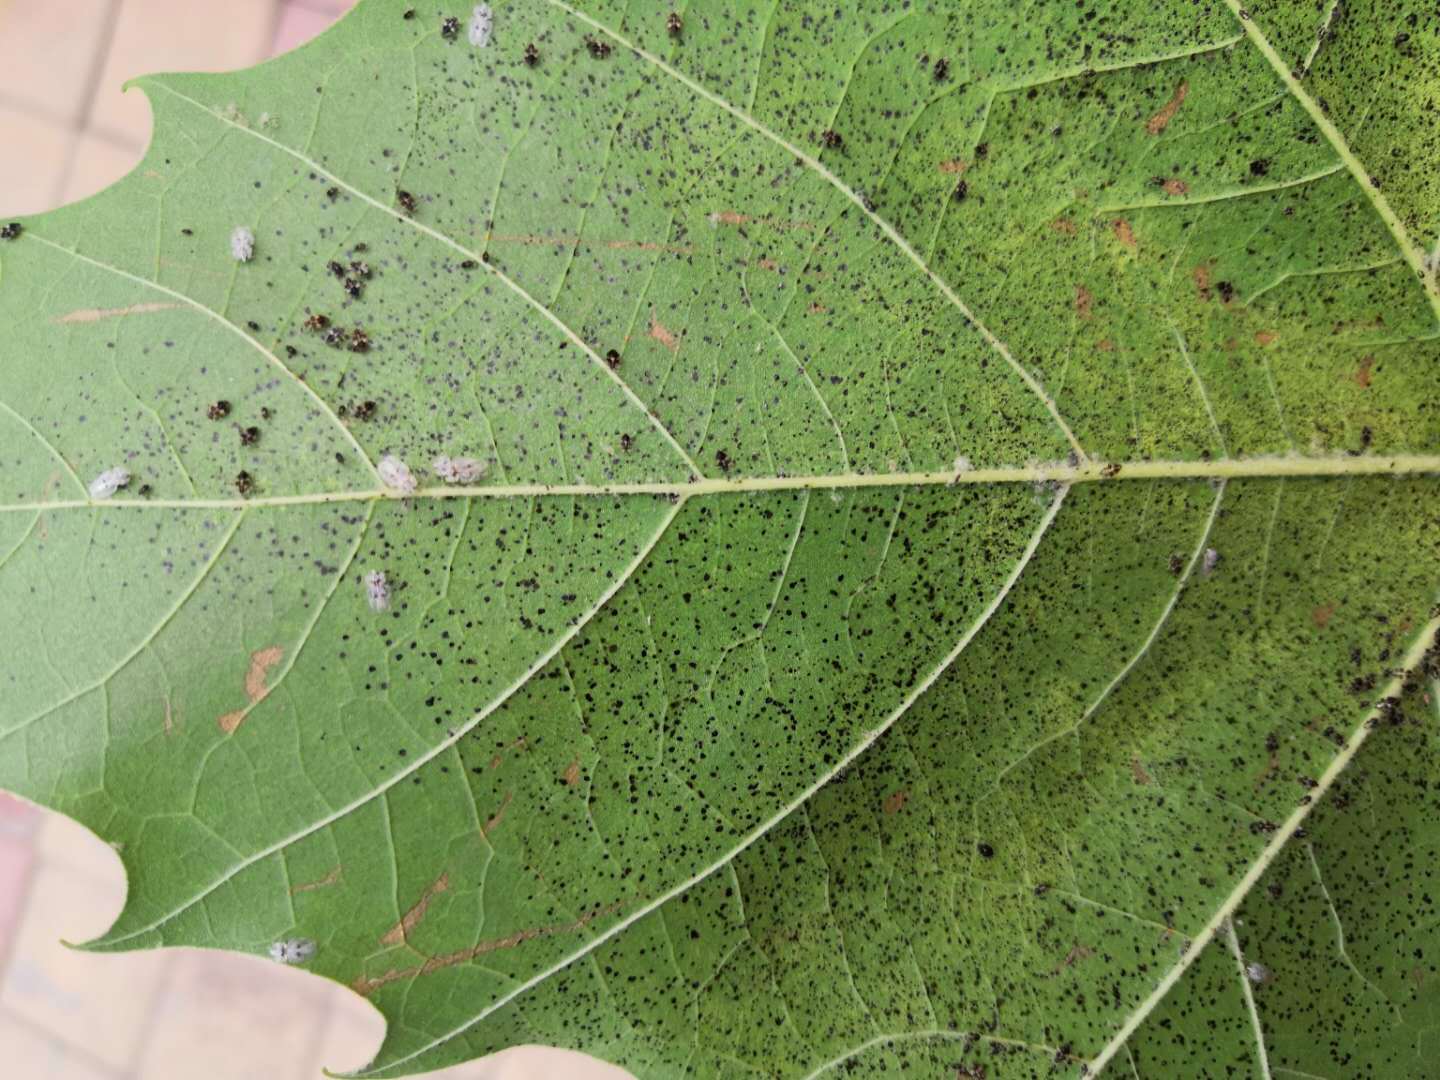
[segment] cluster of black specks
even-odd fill
[[[457,40],[460,29],[460,20],[456,17],[452,16],[448,16],[443,18],[440,31],[443,38],[449,41]]]
[[[609,42],[598,38],[587,36],[585,42],[587,50],[593,59],[606,59],[613,49]]]
[[[0,240],[12,241],[16,239],[21,235],[23,228],[19,222],[10,222],[0,228]]]

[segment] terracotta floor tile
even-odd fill
[[[166,71],[221,71],[250,66],[268,54],[276,12],[275,0],[224,0],[224,4],[198,3],[193,0],[124,0],[109,53],[97,84],[91,117],[92,126],[124,141],[142,146],[148,139],[151,124],[149,107],[140,91],[120,92],[124,82],[133,76]]]
[[[64,182],[59,200],[61,204],[77,201],[100,191],[129,172],[142,156],[142,150],[123,147],[103,137],[87,133],[79,136],[69,175]]]
[[[156,952],[110,955],[68,949],[60,940],[80,942],[104,932],[121,906],[123,887],[119,881],[84,874],[64,866],[43,864],[34,874],[19,931],[16,935],[0,994],[0,1006],[61,1039],[73,1039],[80,1034],[89,1053],[114,1068],[128,1068],[139,1048],[144,1020],[149,1013],[168,957]]]
[[[88,1060],[77,1050],[14,1017],[0,1013],[0,1046],[3,1050],[5,1075],[20,1080],[99,1080],[112,1076],[111,1072]]]
[[[60,124],[6,105],[0,105],[0,135],[5,151],[0,157],[0,217],[26,215],[40,212],[51,207],[61,185],[72,135]]]
[[[75,122],[80,118],[89,84],[89,72],[98,59],[112,7],[118,7],[119,0],[32,0],[0,4],[0,98],[33,109],[62,122]]]

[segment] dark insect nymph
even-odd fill
[[[303,324],[306,330],[315,331],[323,330],[328,327],[330,323],[329,318],[323,314],[315,313],[309,316]]]
[[[223,399],[214,402],[208,406],[206,413],[207,417],[211,420],[218,420],[222,419],[228,415],[231,407],[228,401]]]
[[[609,56],[612,48],[610,44],[604,40],[588,37],[585,40],[586,47],[592,57],[598,59],[603,59]]]
[[[328,271],[337,278],[344,278],[346,273],[345,268],[339,261],[330,261],[327,266]]]
[[[677,12],[673,11],[668,14],[666,21],[666,27],[669,34],[673,36],[677,36],[681,34],[683,30],[683,21],[682,16]]]
[[[842,147],[844,141],[842,136],[836,131],[832,129],[825,129],[820,136],[820,141],[826,148],[837,149]]]
[[[526,65],[532,67],[538,64],[540,58],[540,54],[538,48],[532,41],[525,48],[523,55],[523,60]]]
[[[350,351],[358,353],[363,353],[368,351],[371,343],[369,337],[363,330],[356,328],[352,332],[349,344]]]
[[[460,22],[458,18],[450,16],[442,20],[441,29],[441,33],[444,38],[451,41],[455,40],[458,36],[460,28]]]
[[[949,72],[949,60],[945,58],[940,58],[935,61],[933,69],[933,76],[935,81],[939,82],[947,79]]]
[[[343,284],[344,289],[347,295],[354,299],[359,299],[363,292],[363,282],[357,278],[351,277],[345,277]]]
[[[400,189],[397,193],[397,201],[402,209],[408,214],[414,215],[417,205],[414,195],[407,191]]]
[[[234,480],[234,485],[237,491],[241,495],[248,495],[253,489],[254,484],[253,477],[246,471],[241,470],[236,476]]]
[[[258,427],[250,426],[240,430],[239,435],[240,442],[242,446],[251,446],[257,443],[260,437],[260,431]]]
[[[613,370],[619,368],[621,361],[621,357],[619,352],[612,348],[605,355],[606,364]]]
[[[21,224],[17,222],[10,222],[0,228],[0,238],[7,241],[16,239],[21,235],[23,228]]]

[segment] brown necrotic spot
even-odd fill
[[[1151,135],[1158,135],[1163,132],[1178,112],[1188,93],[1188,83],[1182,81],[1176,88],[1171,97],[1163,107],[1149,119],[1146,125],[1147,132]]]
[[[245,708],[219,716],[217,723],[224,734],[232,734],[246,718],[251,710],[269,694],[268,679],[271,671],[284,657],[284,648],[279,645],[273,645],[251,653],[249,666],[244,679],[244,688],[248,703]]]
[[[407,940],[408,936],[424,917],[433,899],[449,890],[451,884],[447,873],[443,873],[426,888],[416,902],[380,939],[380,944],[384,946],[392,946],[401,944]]]

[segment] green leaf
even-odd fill
[[[1127,1064],[1165,1076],[1204,1072],[1210,1032],[1224,1030],[1236,1067],[1263,1070],[1252,1016],[1275,1064],[1308,1072],[1411,1061],[1429,1020],[1435,906],[1395,864],[1434,839],[1426,799],[1422,710],[1440,582],[1440,296],[1429,256],[1440,200],[1427,169],[1367,170],[1382,145],[1425,162],[1435,120],[1410,97],[1371,112],[1366,96],[1396,63],[1433,75],[1433,28],[1391,58],[1394,15],[1344,10],[1303,65],[1300,9],[1162,0],[1143,5],[718,3],[684,9],[677,33],[653,4],[496,3],[487,45],[398,0],[368,0],[312,45],[247,73],[146,77],[158,134],[141,168],[101,196],[27,222],[0,250],[5,376],[0,413],[0,599],[5,619],[0,785],[76,818],[117,846],[130,879],[125,910],[92,950],[204,944],[290,960],[367,995],[390,1024],[369,1076],[404,1076],[530,1041],[578,1047],[644,1076],[1025,1075]],[[1353,811],[1312,809],[1371,775],[1397,822],[1373,847]],[[1329,942],[1346,925],[1345,986],[1305,942]],[[1275,972],[1256,989],[1227,948]],[[1296,901],[1267,908],[1262,880]]]

